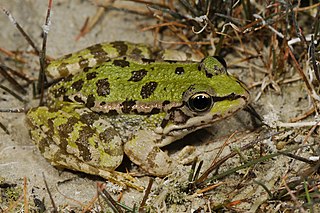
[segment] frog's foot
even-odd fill
[[[144,187],[143,187],[137,183],[136,179],[129,174],[115,171],[110,171],[99,170],[99,176],[100,176],[106,179],[111,182],[116,184],[124,188],[128,187],[133,188],[139,191],[143,191],[144,189]]]

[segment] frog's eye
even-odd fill
[[[212,107],[213,101],[210,95],[206,93],[202,92],[201,92],[193,94],[190,98],[189,98],[187,103],[190,109],[191,110],[195,112],[204,112],[208,110]]]

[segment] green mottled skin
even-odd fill
[[[151,175],[164,176],[172,172],[177,163],[159,148],[166,145],[198,129],[209,126],[216,121],[231,115],[246,105],[250,96],[243,84],[233,76],[228,75],[224,66],[215,57],[208,57],[199,62],[152,60],[146,60],[152,57],[151,51],[145,46],[121,42],[113,42],[96,45],[76,53],[54,61],[48,66],[47,70],[52,77],[68,76],[55,85],[51,87],[48,93],[48,105],[32,109],[27,114],[32,127],[31,134],[41,153],[54,165],[100,176],[122,185],[126,185],[140,189],[129,175],[113,171],[120,165],[124,153],[135,163]]]

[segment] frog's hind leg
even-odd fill
[[[58,109],[50,109],[47,107],[40,107],[30,110],[27,115],[29,122],[32,126],[31,135],[35,143],[44,157],[53,165],[58,167],[65,168],[90,174],[98,175],[122,186],[129,186],[141,190],[142,188],[135,183],[135,179],[128,174],[113,171],[122,163],[123,154],[123,150],[121,138],[107,119],[103,119],[100,115],[92,112],[88,109],[84,109],[83,106],[71,103],[62,103]]]

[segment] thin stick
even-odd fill
[[[155,179],[151,178],[150,177],[148,185],[145,192],[144,196],[142,200],[139,208],[139,212],[143,212],[144,208],[145,205],[148,197],[151,191],[151,188],[154,180]]]
[[[28,101],[25,100],[17,94],[8,88],[2,85],[0,85],[0,88],[4,90],[10,94],[21,102],[25,103]]]
[[[40,59],[40,69],[38,81],[40,86],[39,90],[40,94],[40,101],[39,105],[43,105],[44,93],[45,83],[47,82],[45,72],[46,64],[47,66],[46,59],[46,49],[47,37],[49,30],[50,24],[50,20],[52,5],[52,0],[49,0],[48,5],[47,13],[46,17],[45,24],[43,27],[43,37],[42,50],[40,54],[39,61]]]
[[[24,212],[26,213],[30,212],[28,210],[29,203],[28,205],[27,189],[27,179],[28,178],[24,177],[24,189],[23,187],[24,195]]]
[[[23,94],[25,94],[28,92],[13,78],[12,77],[12,76],[8,74],[9,73],[5,70],[11,70],[10,68],[3,65],[0,65],[0,73],[14,86],[17,90]]]
[[[102,196],[103,199],[108,203],[110,208],[112,208],[112,210],[116,213],[121,213],[123,212],[117,203],[112,197],[106,190],[102,188],[102,184],[101,183],[97,183],[98,187],[98,192],[100,196]]]
[[[50,198],[53,209],[54,210],[51,212],[57,213],[57,211],[58,213],[57,208],[54,201],[50,190],[49,189],[46,179],[44,173],[42,173],[43,178],[46,190],[47,190],[49,197]]]
[[[17,22],[10,12],[4,8],[2,8],[2,9],[6,16],[7,15],[9,19],[12,23],[18,30],[27,41],[32,47],[35,51],[37,55],[41,54],[39,50],[31,39],[30,37]]]

